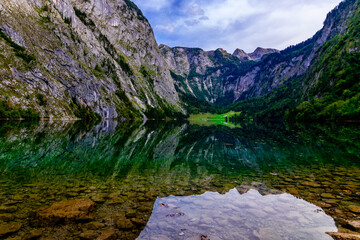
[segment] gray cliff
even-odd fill
[[[31,108],[39,112],[41,116],[53,118],[70,118],[75,116],[77,111],[84,109],[98,113],[104,118],[137,118],[145,117],[145,113],[151,110],[165,111],[167,115],[183,112],[167,64],[161,54],[150,25],[139,9],[130,1],[124,0],[10,0],[0,2],[0,29],[3,37],[0,37],[0,100],[8,100],[12,105],[24,108]]]

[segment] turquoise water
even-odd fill
[[[85,123],[81,122],[53,121],[36,122],[2,121],[0,127],[0,238],[12,237],[20,239],[31,234],[38,238],[49,239],[105,239],[107,233],[111,239],[301,239],[331,239],[325,232],[351,230],[346,222],[360,218],[360,127],[353,125],[305,125],[290,126],[282,124],[263,124],[248,122],[233,128],[222,126],[200,126],[182,122],[125,122],[109,121]],[[39,217],[39,210],[71,199],[89,199],[96,203],[96,209],[85,219],[61,219],[51,224]],[[5,230],[13,227],[13,231]]]

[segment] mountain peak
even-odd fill
[[[247,61],[251,60],[250,57],[244,50],[237,48],[232,55],[242,61]]]
[[[252,60],[259,60],[265,55],[272,53],[279,52],[279,50],[270,48],[265,48],[257,47],[253,53],[248,54]]]
[[[214,51],[218,51],[222,53],[223,54],[228,54],[228,52],[222,48],[219,48]]]

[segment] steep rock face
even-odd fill
[[[324,120],[349,121],[360,119],[360,87],[359,83],[360,75],[360,12],[360,1],[349,0],[344,2],[335,10],[328,15],[333,19],[342,19],[347,15],[342,12],[347,11],[349,15],[347,19],[337,21],[344,24],[338,25],[340,32],[337,36],[326,42],[317,52],[307,72],[302,79],[302,88],[301,95],[298,99],[297,104],[287,111],[286,116],[288,120],[302,121],[317,120]]]
[[[295,46],[291,46],[281,52],[268,55],[257,65],[258,70],[254,77],[249,79],[247,76],[240,76],[236,82],[246,79],[250,82],[250,87],[245,91],[239,91],[235,96],[235,101],[266,95],[281,86],[286,82],[296,77],[303,76],[309,69],[313,61],[318,55],[318,50],[327,42],[335,37],[335,36],[343,34],[345,30],[350,18],[357,7],[356,0],[349,0],[340,4],[340,7],[336,7],[333,11],[329,13],[324,23],[324,27],[311,38]]]
[[[257,48],[253,53],[247,54],[242,50],[238,49],[231,55],[219,49],[215,51],[206,52],[200,49],[186,49],[186,55],[183,55],[181,64],[173,57],[179,54],[179,48],[162,47],[161,50],[172,71],[179,92],[183,94],[189,94],[201,100],[222,105],[227,105],[240,100],[263,96],[278,88],[291,79],[304,75],[308,70],[312,62],[317,55],[317,51],[328,41],[344,31],[345,31],[349,18],[353,14],[355,7],[355,0],[349,0],[340,7],[335,8],[327,17],[324,23],[324,27],[310,39],[295,46],[292,46],[280,52],[274,49],[269,49]],[[192,60],[198,58],[203,55],[209,64]]]
[[[243,71],[242,64],[238,57],[230,54],[220,48],[214,51],[207,51],[197,48],[189,48],[179,47],[171,48],[165,45],[160,45],[160,49],[171,70],[178,92],[192,95],[199,99],[212,103],[216,103],[219,99],[224,98],[230,99],[229,94],[226,90],[226,82],[231,80]]]
[[[137,7],[129,0],[96,0],[82,1],[60,0],[11,0],[0,3],[0,29],[2,34],[0,38],[0,100],[6,100],[13,105],[25,108],[31,108],[39,112],[41,116],[52,117],[73,117],[83,110],[96,112],[104,118],[128,117],[141,117],[148,111],[152,109],[165,109],[167,113],[176,112],[182,112],[177,94],[166,63],[161,55],[152,30],[148,22]]]
[[[246,91],[253,86],[253,80],[261,69],[259,67],[255,67],[262,58],[267,55],[278,51],[274,49],[268,49],[258,48],[252,53],[248,54],[240,49],[236,49],[232,55],[220,48],[214,51],[207,51],[197,48],[191,48],[179,47],[171,48],[165,45],[160,45],[160,49],[173,74],[178,91],[183,94],[188,94],[207,102],[227,105],[231,103],[237,99],[239,94]]]

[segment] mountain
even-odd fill
[[[272,53],[279,52],[278,50],[269,48],[265,49],[266,48],[257,47],[254,52],[249,54],[244,51],[244,50],[237,48],[232,55],[235,57],[236,57],[241,61],[247,61],[252,60],[257,61],[262,59],[262,57],[268,54]]]
[[[293,59],[299,55],[308,56],[306,61],[298,66],[303,70],[292,76],[277,88],[265,95],[255,98],[251,98],[228,105],[224,110],[233,109],[240,111],[247,117],[262,119],[276,118],[294,121],[356,120],[360,119],[360,100],[359,92],[360,67],[359,43],[360,2],[356,0],[346,0],[329,13],[324,23],[324,27],[310,39],[300,44],[288,48],[278,54],[270,54],[262,63],[269,65],[280,62],[286,63],[286,59]],[[274,77],[268,80],[274,82]]]
[[[329,18],[339,19],[344,18],[344,12],[349,12],[349,16],[343,21],[339,20],[337,24],[342,31],[336,36],[324,44],[319,50],[304,78],[301,102],[297,107],[289,110],[286,117],[292,120],[360,120],[360,46],[359,42],[360,38],[360,5],[359,1],[345,1],[336,9],[329,14]]]
[[[285,118],[292,120],[357,119],[360,113],[359,97],[359,0],[346,0],[328,14],[322,29],[311,38],[301,43],[281,50],[258,48],[251,54],[237,48],[232,55],[221,48],[208,52],[198,48],[158,46],[151,26],[139,8],[129,0],[10,0],[0,2],[0,118],[37,118],[41,117],[58,118],[119,118],[123,119],[181,117],[188,113],[203,111],[221,112],[230,110],[241,111],[243,118]]]
[[[160,45],[160,49],[166,61],[170,68],[178,90],[180,93],[184,93],[206,102],[221,105],[226,105],[238,100],[239,96],[237,88],[247,88],[248,81],[242,82],[242,86],[237,86],[238,78],[242,76],[252,77],[252,73],[253,68],[261,58],[268,54],[273,53],[278,51],[274,49],[268,49],[258,48],[252,53],[248,54],[238,48],[232,55],[220,48],[214,51],[207,51],[197,48],[193,48],[179,47],[171,48],[165,45]]]
[[[249,60],[256,60],[254,61],[260,60],[266,55],[273,53],[279,52],[279,51],[275,49],[268,48],[264,49],[266,48],[257,47],[259,48],[256,48],[254,52],[247,55],[249,55]]]
[[[232,55],[235,57],[236,57],[241,61],[247,61],[251,60],[251,58],[244,50],[237,48]]]
[[[327,58],[328,62],[322,67],[329,68],[327,64],[336,59],[342,59],[340,53],[345,51],[338,52],[333,42],[337,42],[349,31],[355,32],[356,23],[351,24],[351,19],[356,18],[359,5],[359,1],[353,0],[346,0],[328,14],[322,29],[311,38],[299,44],[280,51],[258,48],[254,53],[248,54],[238,48],[232,56],[221,49],[207,52],[200,49],[182,48],[170,48],[163,45],[159,47],[169,65],[179,93],[185,99],[192,99],[197,106],[202,102],[205,106],[214,105],[218,107],[225,106],[225,110],[240,110],[251,116],[264,112],[261,116],[270,116],[280,109],[278,117],[283,117],[284,111],[296,105],[309,95],[320,96],[311,90],[320,77],[324,75],[319,67],[319,60],[324,58],[325,47],[334,54],[332,59]],[[357,50],[356,43],[359,37],[355,36],[349,39],[345,37],[342,41],[347,41],[347,52],[352,51],[351,54],[356,54]],[[326,84],[317,87],[318,93],[322,93]],[[344,64],[339,63],[337,74],[341,71]],[[353,70],[359,72],[359,68],[353,66]],[[324,76],[323,81],[331,85]],[[357,57],[353,56],[351,61],[354,62]],[[194,110],[194,106],[187,107]],[[269,111],[273,113],[267,115]]]
[[[128,0],[97,0],[85,1],[63,0],[11,0],[0,1],[0,118],[31,117],[70,118],[76,117],[89,118],[162,118],[166,116],[174,117],[184,113],[167,65],[162,56],[150,25],[136,5]]]

